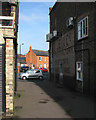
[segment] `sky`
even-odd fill
[[[20,44],[24,43],[24,45],[21,45],[21,52],[22,54],[26,54],[29,50],[30,45],[33,48],[31,49],[44,50],[48,50],[49,48],[48,43],[46,41],[46,34],[50,33],[49,32],[49,7],[53,7],[54,3],[55,2],[20,2],[19,5],[19,20],[18,37],[18,53],[20,53]]]

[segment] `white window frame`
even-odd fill
[[[39,57],[39,61],[41,61],[41,57]]]
[[[45,56],[45,60],[46,62],[46,58]]]
[[[88,16],[86,16],[86,17],[82,19],[82,20],[78,22],[78,40],[82,39],[83,38],[88,37]]]
[[[39,64],[39,68],[42,68],[42,64]]]
[[[80,61],[81,62],[76,62],[76,79],[82,81],[83,81],[83,65],[81,64],[84,64]],[[79,77],[79,73],[81,73],[81,78]],[[79,66],[80,64],[80,68]]]

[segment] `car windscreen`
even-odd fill
[[[40,70],[34,70],[34,73],[40,73]]]

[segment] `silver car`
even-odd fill
[[[29,70],[24,73],[20,73],[20,74],[19,78],[24,80],[30,78],[36,78],[43,79],[43,75],[41,70],[39,69],[32,69],[30,70]]]

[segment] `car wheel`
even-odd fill
[[[27,79],[26,76],[22,76],[24,77],[21,79],[26,80]]]
[[[39,79],[42,80],[44,78],[41,76],[39,76]]]

